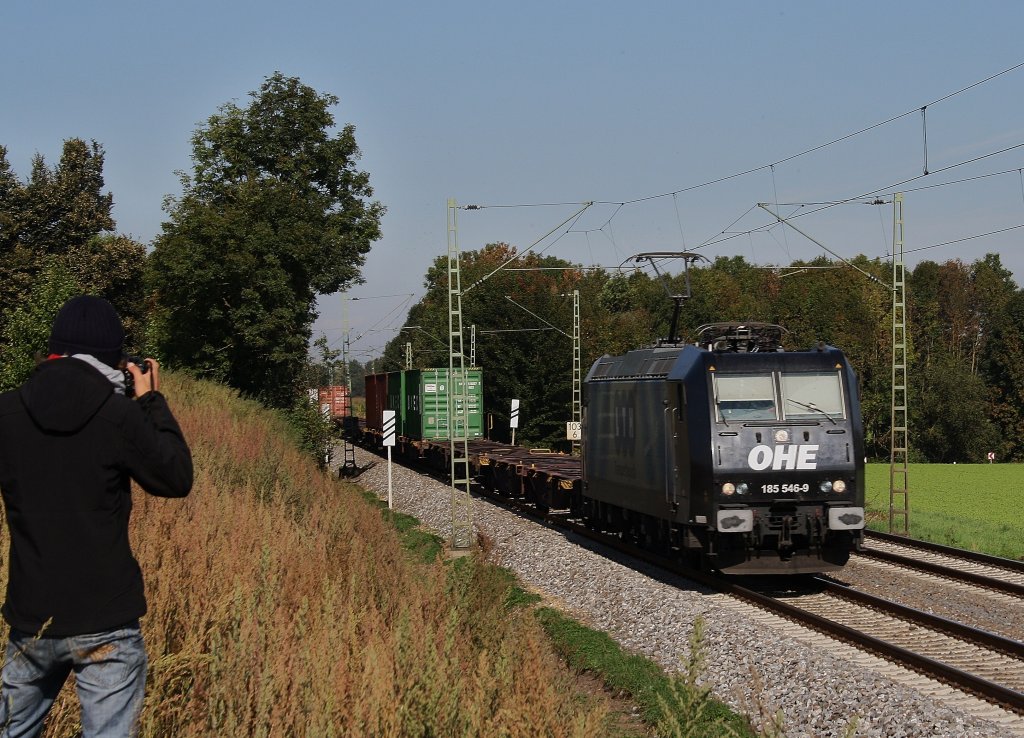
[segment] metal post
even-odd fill
[[[391,446],[387,446],[387,460],[388,464],[387,468],[388,472],[388,508],[393,510],[393,492],[392,469],[392,450]]]
[[[573,290],[573,366],[572,389],[572,421],[580,424],[582,403],[581,396],[581,351],[580,328],[580,301],[579,290]],[[580,455],[581,443],[577,440],[572,440],[572,455]]]
[[[519,409],[520,403],[519,399],[511,399],[510,419],[511,439],[511,445],[515,447],[516,443],[515,440],[516,432],[519,422]]]
[[[409,370],[413,369],[413,364],[412,343],[407,341],[406,346],[406,369]]]
[[[891,442],[890,473],[889,532],[909,534],[909,494],[908,471],[909,427],[909,407],[907,385],[907,340],[905,274],[903,232],[902,193],[896,193],[893,198],[894,212],[893,235],[892,344]],[[898,517],[902,517],[902,530],[897,530],[896,521]]]
[[[350,348],[349,343],[349,318],[348,314],[349,300],[346,296],[343,300],[343,327],[344,335],[342,343],[342,358],[347,394],[347,417],[352,417],[354,412],[352,396],[352,380],[348,360]],[[343,425],[342,441],[343,447],[343,460],[339,472],[339,477],[348,477],[355,476],[358,471],[355,455],[354,445],[349,441],[348,432],[352,425]]]
[[[392,448],[396,442],[396,411],[392,410],[385,410],[382,412],[383,442],[387,450],[387,457],[388,463],[387,467],[388,487],[388,508],[393,509],[392,459]]]
[[[452,493],[452,532],[451,545],[453,549],[469,549],[473,544],[472,512],[470,490],[470,469],[468,449],[468,424],[469,406],[467,390],[468,384],[463,351],[463,332],[461,298],[462,294],[459,258],[457,217],[458,205],[454,199],[449,199],[447,209],[448,259],[449,351],[448,425],[450,441],[450,481]]]
[[[477,367],[476,356],[476,325],[472,323],[470,333],[470,367]]]

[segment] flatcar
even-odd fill
[[[822,344],[805,351],[782,351],[782,328],[768,324],[719,323],[701,327],[697,343],[661,345],[597,359],[585,379],[583,398],[583,481],[572,500],[573,512],[591,527],[630,538],[647,547],[684,558],[693,565],[730,574],[784,574],[839,570],[862,541],[864,522],[864,447],[857,378],[840,349]]]

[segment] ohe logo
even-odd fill
[[[820,445],[787,445],[771,447],[764,445],[755,446],[748,455],[748,466],[756,471],[767,470],[770,466],[773,470],[792,469],[816,469],[816,454]]]

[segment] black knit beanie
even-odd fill
[[[124,331],[121,320],[113,306],[105,298],[84,295],[72,298],[63,305],[54,321],[49,341],[49,351],[53,354],[89,354],[115,369],[123,358]]]

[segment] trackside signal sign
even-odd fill
[[[384,446],[392,447],[396,445],[396,411],[390,410],[384,410],[382,414],[383,416],[383,442]]]
[[[510,428],[518,428],[519,422],[519,412],[520,400],[514,398],[511,403]]]

